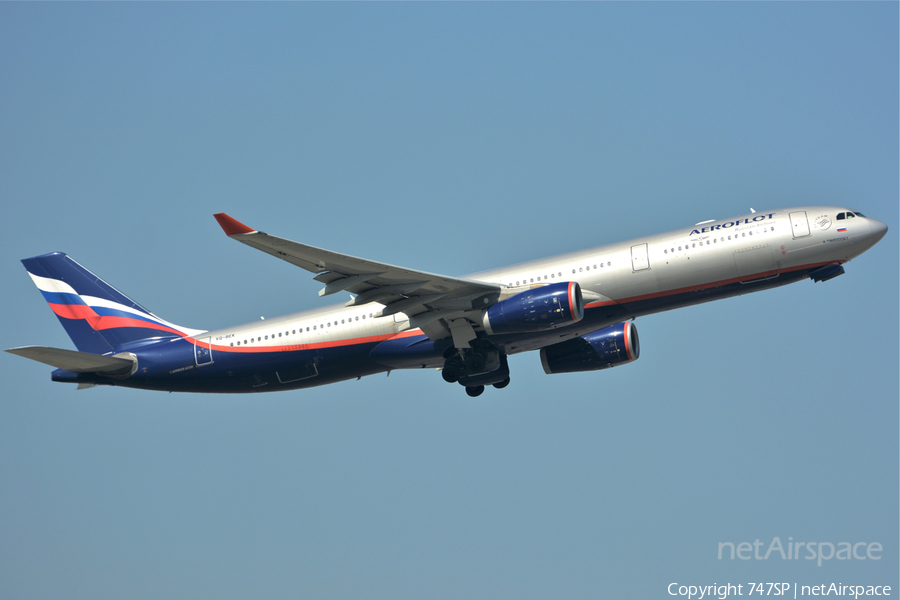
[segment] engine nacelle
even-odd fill
[[[584,313],[584,307],[580,285],[576,282],[562,282],[527,290],[485,309],[482,314],[482,323],[488,334],[503,334],[536,332],[580,321]]]
[[[600,370],[635,361],[639,358],[640,351],[638,334],[635,325],[629,321],[541,349],[540,356],[545,373],[550,374]]]

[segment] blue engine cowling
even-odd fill
[[[498,334],[523,333],[540,331],[580,321],[584,313],[584,308],[581,290],[578,282],[561,282],[528,290],[498,303],[484,310],[482,314],[482,324],[489,335]]]
[[[640,350],[637,330],[633,323],[629,321],[603,329],[581,337],[569,340],[541,349],[540,356],[545,373],[550,374],[589,371],[604,369],[632,362],[639,358]]]

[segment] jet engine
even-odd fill
[[[482,324],[489,335],[536,332],[580,321],[584,313],[584,307],[580,285],[576,282],[561,282],[527,290],[491,306],[482,312]]]
[[[541,349],[540,356],[545,373],[550,374],[588,371],[604,369],[632,362],[639,358],[640,350],[637,329],[631,321],[612,326],[592,333]]]

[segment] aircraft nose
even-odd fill
[[[888,229],[886,224],[880,221],[866,217],[866,223],[865,228],[860,230],[859,234],[855,236],[854,245],[858,247],[860,253],[866,251],[872,247],[886,235]]]
[[[869,219],[870,223],[870,232],[871,242],[873,245],[882,239],[886,235],[888,228],[886,224],[880,221],[873,219]]]

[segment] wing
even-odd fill
[[[314,279],[326,285],[318,292],[321,297],[345,290],[357,296],[346,304],[352,306],[376,302],[384,305],[383,309],[376,313],[376,317],[387,316],[402,312],[410,318],[410,327],[422,327],[432,340],[451,335],[451,321],[463,316],[466,311],[479,310],[496,302],[503,288],[500,284],[444,276],[368,260],[334,252],[284,239],[254,230],[224,213],[213,215],[229,237],[315,274]],[[437,323],[443,320],[446,325]]]

